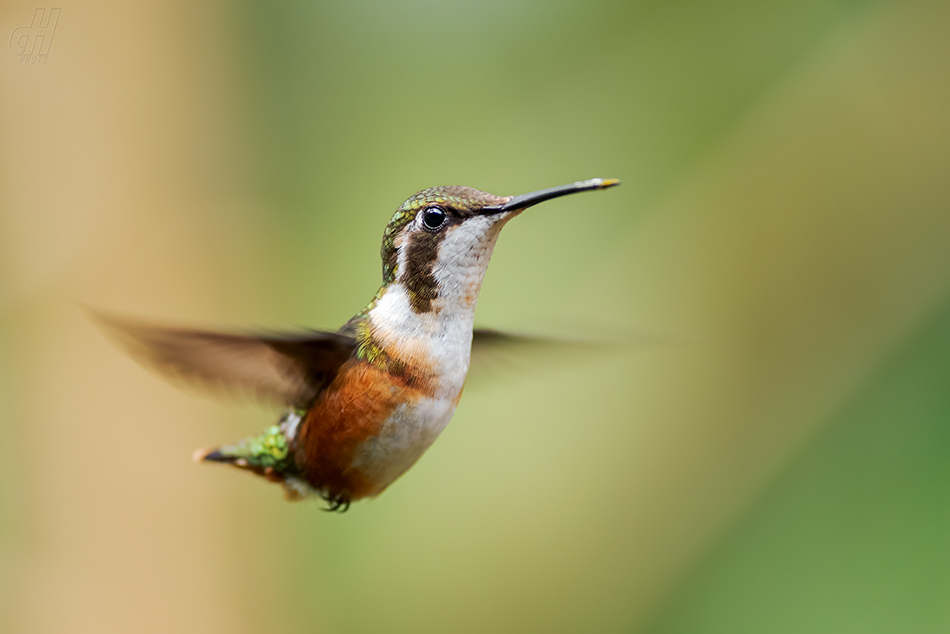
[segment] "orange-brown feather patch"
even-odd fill
[[[395,376],[369,363],[354,359],[346,363],[331,384],[308,412],[301,426],[295,448],[297,465],[305,465],[304,475],[311,485],[334,496],[342,495],[351,500],[378,494],[382,484],[373,482],[362,473],[351,467],[354,456],[362,443],[379,434],[384,423],[398,405],[413,402],[425,395],[423,391],[409,385],[404,378]]]

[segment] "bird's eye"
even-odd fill
[[[446,213],[442,208],[435,206],[424,209],[422,216],[422,222],[425,229],[432,231],[439,229],[445,224],[446,218]]]

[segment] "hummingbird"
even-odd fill
[[[531,206],[564,195],[618,186],[620,180],[596,178],[516,196],[497,196],[468,187],[446,186],[421,190],[402,203],[385,228],[381,247],[382,285],[369,304],[335,332],[312,330],[284,333],[234,334],[160,326],[100,315],[97,319],[134,355],[169,375],[222,388],[240,388],[285,407],[280,419],[260,433],[233,444],[195,451],[194,461],[229,464],[282,485],[289,500],[322,497],[330,511],[346,511],[352,501],[378,496],[419,459],[446,427],[460,401],[473,351],[520,337],[474,327],[474,313],[483,279],[502,227]]]

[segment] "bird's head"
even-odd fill
[[[607,188],[619,184],[617,179],[592,179],[517,196],[497,196],[468,187],[452,186],[431,188],[418,192],[403,203],[387,225],[382,241],[383,285],[399,284],[406,290],[411,310],[417,313],[438,311],[440,302],[455,300],[474,303],[500,230],[511,219],[533,205],[557,197],[573,193]]]

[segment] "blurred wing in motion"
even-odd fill
[[[149,325],[95,314],[96,320],[136,358],[172,378],[199,383],[211,388],[237,390],[251,394],[260,399],[300,408],[306,407],[332,378],[357,345],[353,338],[340,334],[313,330],[294,333],[249,335],[220,333]]]
[[[598,352],[604,352],[610,349],[607,343],[592,341],[582,341],[509,333],[488,329],[474,329],[473,334],[470,368],[470,373],[474,372],[476,380],[499,371],[516,371],[520,368],[525,369],[525,362],[536,367],[545,363],[569,363],[578,354]]]

